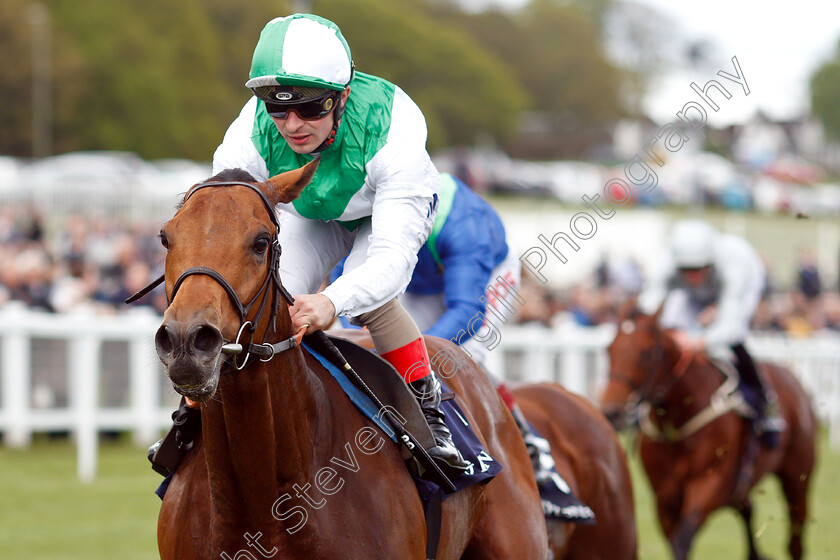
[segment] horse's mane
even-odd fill
[[[205,180],[197,184],[200,184],[210,182],[243,182],[254,183],[258,182],[250,173],[243,169],[239,168],[228,168]],[[182,194],[181,201],[176,207],[176,209],[180,209],[183,205],[184,200],[189,191]]]

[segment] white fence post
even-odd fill
[[[77,448],[77,466],[79,479],[83,482],[91,482],[95,477],[97,468],[98,448],[98,429],[97,425],[98,395],[100,365],[99,352],[102,341],[90,333],[83,333],[73,338],[68,351],[70,362],[69,369],[72,391],[72,402]]]
[[[31,394],[31,349],[30,340],[27,333],[22,330],[22,325],[18,325],[18,329],[7,332],[0,331],[2,339],[0,370],[2,370],[2,413],[0,417],[5,417],[4,443],[13,447],[21,447],[29,445],[31,441],[32,430],[30,412]]]
[[[134,335],[129,342],[129,357],[130,395],[133,419],[133,441],[138,445],[148,445],[156,440],[159,436],[159,428],[156,421],[160,399],[160,393],[157,372],[152,364],[157,361],[149,334]]]

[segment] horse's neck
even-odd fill
[[[711,397],[719,386],[721,381],[719,376],[707,366],[707,361],[704,355],[684,356],[675,346],[673,351],[669,351],[666,362],[669,375],[679,377],[671,379],[671,386],[667,396],[666,417],[678,425],[694,416],[709,405]]]
[[[312,456],[313,442],[322,437],[318,426],[330,425],[330,408],[319,380],[307,368],[300,350],[296,349],[277,355],[267,363],[257,362],[239,372],[222,376],[218,396],[202,412],[205,452],[215,513],[223,517],[233,515],[240,519],[246,518],[252,523],[267,522],[272,516],[272,504],[294,483],[313,479],[313,466],[318,459]]]

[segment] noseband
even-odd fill
[[[262,361],[268,361],[277,353],[297,346],[300,340],[300,336],[293,336],[279,343],[273,344],[263,342],[256,344],[250,341],[243,343],[239,342],[243,334],[247,330],[251,339],[265,311],[270,289],[274,287],[271,291],[271,332],[276,332],[276,317],[280,304],[279,296],[283,297],[290,306],[295,300],[283,285],[279,275],[279,261],[282,250],[279,241],[279,224],[273,206],[263,192],[251,183],[232,181],[230,182],[206,182],[198,185],[189,192],[184,200],[183,205],[199,190],[210,187],[243,186],[258,194],[275,228],[274,238],[269,249],[267,275],[260,288],[252,299],[244,305],[230,284],[220,273],[211,268],[202,266],[191,267],[182,272],[173,286],[171,295],[167,294],[167,305],[171,304],[183,282],[188,276],[203,275],[212,278],[224,289],[237,312],[240,320],[240,327],[235,342],[223,345],[222,353],[234,355],[234,366],[238,371],[244,368],[251,354],[259,356]],[[165,275],[162,275],[144,288],[125,300],[127,304],[134,302],[165,281]],[[246,318],[258,300],[262,301],[252,321]],[[244,352],[246,356],[241,364],[237,363],[236,356]]]

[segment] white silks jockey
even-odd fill
[[[683,349],[715,355],[732,359],[743,383],[758,396],[754,427],[767,447],[774,447],[778,440],[778,432],[784,428],[784,422],[778,414],[774,396],[770,394],[744,344],[765,286],[765,270],[761,259],[747,241],[737,236],[720,233],[703,220],[689,219],[676,223],[670,237],[669,252],[655,270],[650,281],[640,297],[642,311],[651,312],[664,302],[660,323],[666,328],[676,329],[675,338]]]

